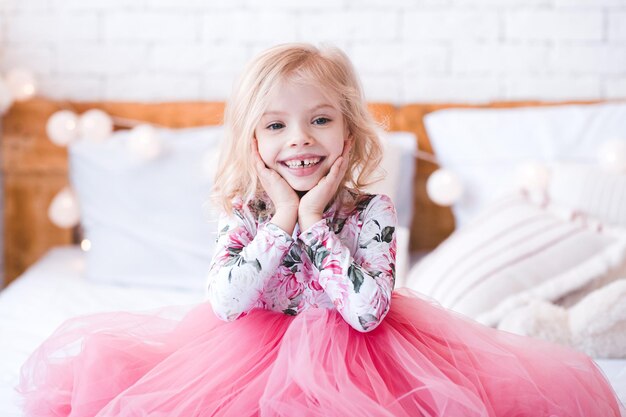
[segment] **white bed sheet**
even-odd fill
[[[150,310],[169,305],[184,305],[202,301],[204,296],[203,292],[163,290],[141,287],[127,287],[98,284],[84,280],[85,255],[77,245],[54,247],[0,294],[0,417],[22,417],[19,408],[19,397],[13,388],[17,384],[20,366],[32,351],[65,320],[73,316],[104,311],[133,311]]]
[[[21,365],[32,351],[58,326],[66,319],[77,315],[106,311],[137,311],[154,309],[168,305],[183,305],[201,302],[204,296],[203,292],[162,290],[150,288],[112,286],[88,282],[84,279],[85,256],[77,245],[54,247],[6,289],[0,293],[0,417],[22,417],[19,408],[19,397],[13,387],[17,384]],[[626,360],[599,360],[598,363],[614,386],[623,403],[626,403]]]

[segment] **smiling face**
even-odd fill
[[[255,136],[258,142],[259,154],[268,167],[278,172],[295,191],[307,191],[314,187],[324,175],[328,173],[332,165],[341,154],[348,135],[343,116],[336,101],[330,100],[314,85],[283,81],[270,97],[268,106],[255,129]]]

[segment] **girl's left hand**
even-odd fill
[[[322,218],[322,214],[327,205],[335,194],[349,166],[349,152],[352,146],[352,141],[348,140],[345,145],[341,156],[336,159],[328,173],[310,190],[301,198],[298,210],[298,217],[301,230],[305,230],[309,226]]]

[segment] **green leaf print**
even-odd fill
[[[335,220],[333,220],[330,224],[330,229],[336,234],[340,234],[343,229],[345,225],[347,218],[339,218]]]
[[[395,227],[391,226],[385,226],[379,234],[375,234],[371,239],[363,243],[359,243],[359,248],[367,248],[372,241],[381,242],[391,243],[395,229]],[[374,220],[374,221],[379,227],[378,222]]]
[[[259,273],[262,269],[261,265],[258,259],[253,260],[255,261],[249,262],[245,261],[242,256],[237,256],[239,257],[229,259],[229,260],[226,264],[226,266],[230,266],[232,264],[236,264],[237,266],[241,266],[246,264],[248,263],[252,265]],[[229,272],[228,278],[228,282],[231,283],[232,277],[232,268]]]
[[[302,294],[300,294],[291,299],[289,303],[288,309],[292,310],[297,311],[297,308],[301,302]]]
[[[231,266],[236,265],[234,266],[239,266],[245,263],[245,261],[242,256],[238,255],[234,255],[234,256],[229,257],[227,261],[225,262],[225,266]]]
[[[381,232],[381,240],[387,243],[391,243],[393,235],[395,228],[392,226],[385,226]]]
[[[258,272],[260,272],[262,269],[261,265],[258,259],[256,259],[252,262],[251,262],[257,271]]]
[[[364,276],[362,272],[359,268],[354,267],[354,265],[351,265],[348,270],[348,276],[351,281],[352,281],[354,289],[356,293],[359,293],[360,289],[361,286],[364,280]]]
[[[331,253],[324,247],[320,241],[316,240],[309,246],[305,245],[305,250],[309,258],[313,264],[317,269],[321,271],[323,262],[326,257]]]
[[[359,211],[361,216],[362,216],[364,211],[369,204],[371,200],[376,196],[372,194],[370,194],[363,196],[363,197],[356,205],[356,210]]]
[[[323,262],[330,252],[324,247],[320,246],[315,255],[315,259],[314,263],[318,270],[322,270],[322,266]]]
[[[243,249],[243,247],[239,248],[235,247],[229,247],[228,246],[227,251],[230,257],[235,257],[240,256],[240,254]]]
[[[374,315],[370,314],[366,314],[358,317],[359,321],[360,324],[363,329],[366,330],[370,327],[371,324],[377,322],[377,318]]]
[[[305,250],[310,260],[312,261],[315,259],[315,255],[314,248],[310,246],[306,245],[303,246],[305,246]]]
[[[302,263],[302,261],[299,252],[296,250],[297,246],[293,245],[286,256],[285,257],[284,261],[284,265],[288,268],[293,272],[297,272],[297,265],[301,263]]]
[[[217,234],[215,240],[216,243],[220,241],[218,240],[227,233],[230,228],[230,226],[229,225],[225,225]]]

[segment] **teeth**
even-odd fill
[[[310,159],[298,160],[293,160],[285,162],[290,168],[304,168],[315,165],[316,164],[322,159],[320,158],[314,158]]]

